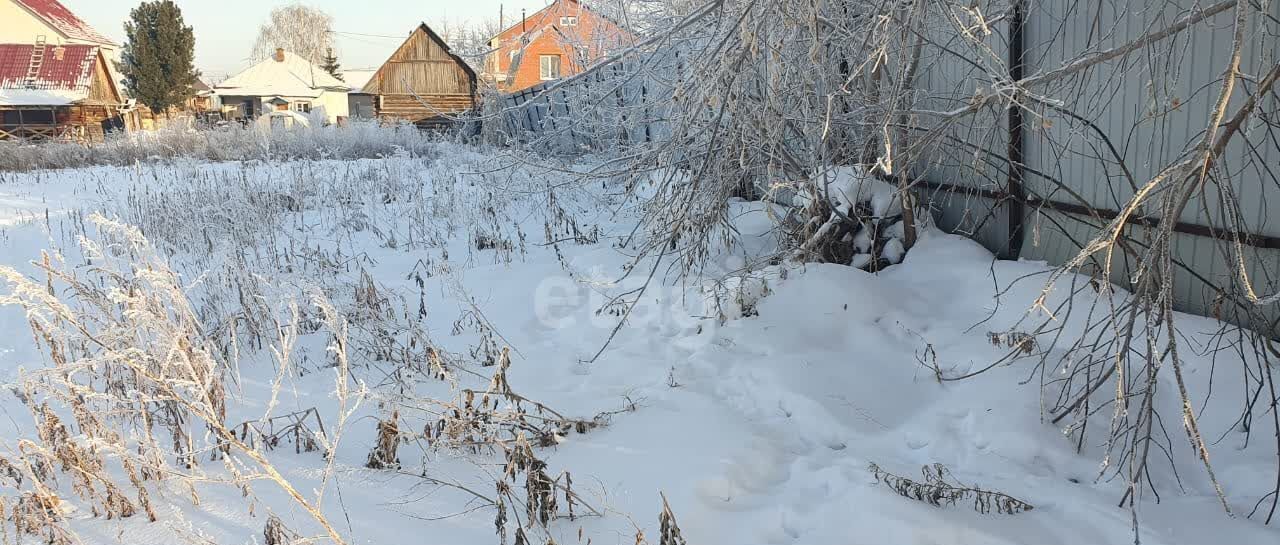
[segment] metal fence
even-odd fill
[[[1202,141],[1233,46],[1233,12],[1228,9],[1140,50],[1093,67],[1063,82],[1053,95],[1062,104],[986,112],[948,130],[929,163],[921,165],[922,184],[943,228],[968,234],[1003,257],[1042,260],[1058,265],[1072,259],[1117,213],[1141,185]],[[1220,316],[1239,273],[1225,241],[1239,235],[1245,242],[1245,267],[1256,287],[1273,294],[1280,286],[1280,223],[1268,222],[1269,203],[1280,198],[1280,145],[1268,124],[1248,128],[1217,161],[1231,174],[1221,181],[1230,184],[1233,196],[1209,188],[1195,197],[1177,222],[1174,248],[1176,303],[1181,310]],[[1117,47],[1174,24],[1206,6],[1201,1],[1181,0],[1153,2],[1076,2],[1026,1],[1017,16],[1002,21],[984,44],[1008,59],[1009,80],[1053,70],[1073,59]],[[936,46],[925,48],[928,70],[921,74],[922,104],[943,109],[991,88],[990,72]],[[1280,59],[1280,2],[1263,2],[1265,10],[1251,19],[1241,60],[1242,74],[1263,74]],[[1161,219],[1149,216],[1130,221],[1126,229],[1134,241]],[[1122,254],[1110,280],[1124,286],[1135,272]],[[1224,214],[1237,197],[1245,233],[1232,231]],[[1273,91],[1259,111],[1274,122],[1280,98]],[[1247,82],[1231,97],[1233,109],[1246,99]]]
[[[1148,45],[1056,83],[1052,96],[1061,101],[1018,108],[988,108],[942,128],[929,153],[913,167],[919,191],[942,229],[971,236],[1001,257],[1035,259],[1059,265],[1071,259],[1159,169],[1189,151],[1203,136],[1232,44],[1232,13],[1226,10]],[[1207,8],[1201,0],[1090,1],[990,0],[976,4],[982,13],[1007,15],[985,28],[981,54],[969,55],[956,44],[965,40],[947,23],[931,29],[921,57],[915,108],[948,111],[1001,84],[1059,68],[1068,61],[1120,46]],[[1204,192],[1176,220],[1177,305],[1180,310],[1217,316],[1239,274],[1222,240],[1243,234],[1246,268],[1255,284],[1270,293],[1280,290],[1280,222],[1268,222],[1269,202],[1280,197],[1280,139],[1267,124],[1234,141],[1220,160],[1230,172],[1229,181],[1244,213],[1244,234],[1224,229],[1222,196]],[[552,151],[570,153],[661,139],[666,130],[659,105],[671,97],[673,85],[616,65],[564,81],[545,84],[501,98],[501,132],[508,140]],[[1268,1],[1251,21],[1240,71],[1254,76],[1280,60],[1280,2]],[[1280,95],[1267,95],[1260,116],[1280,124]],[[1134,240],[1160,220],[1150,215],[1133,219],[1126,228]],[[1125,286],[1134,270],[1121,254],[1110,280]],[[1237,105],[1248,91],[1246,83],[1232,99]],[[998,67],[982,58],[1003,60]]]
[[[614,63],[562,80],[550,81],[512,93],[502,95],[495,100],[499,110],[487,112],[501,120],[497,125],[497,136],[508,143],[516,143],[545,152],[570,154],[607,149],[638,143],[654,141],[663,129],[655,107],[670,93],[669,85],[655,84],[649,76],[639,74],[627,63]]]

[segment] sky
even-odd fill
[[[497,17],[502,7],[508,25],[518,20],[522,7],[530,14],[548,4],[547,0],[310,0],[301,3],[324,10],[334,17],[335,42],[340,64],[346,69],[377,68],[420,21],[434,27],[445,24],[456,25]],[[195,57],[197,66],[208,80],[217,81],[248,66],[248,60],[259,26],[265,22],[272,8],[289,4],[295,0],[175,0],[183,12],[186,23],[193,27],[196,42]],[[100,32],[119,42],[123,41],[123,23],[140,0],[59,0]]]

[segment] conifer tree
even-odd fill
[[[321,68],[340,81],[344,81],[341,73],[341,67],[336,56],[333,53],[332,47],[325,50],[326,51]]]
[[[130,18],[124,25],[126,40],[122,54],[121,70],[125,79],[125,86],[131,96],[156,111],[167,111],[172,106],[179,105],[192,95],[192,85],[197,81],[198,73],[194,68],[194,37],[192,27],[185,25],[180,8],[171,0],[144,1],[131,11]]]

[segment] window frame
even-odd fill
[[[309,101],[297,101],[290,103],[290,110],[300,113],[310,113],[312,108],[312,103]]]
[[[562,75],[562,64],[561,55],[557,54],[541,54],[539,57],[539,79],[542,81],[548,81],[560,79]],[[551,63],[547,62],[554,60],[554,75],[553,73]]]
[[[575,15],[566,15],[560,17],[560,26],[578,26],[578,17]]]

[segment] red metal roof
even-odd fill
[[[113,41],[98,32],[68,9],[56,0],[13,0],[18,4],[22,6],[44,21],[69,39],[80,40],[103,44],[115,45]]]
[[[48,45],[34,84],[34,88],[50,90],[74,90],[87,89],[92,82],[94,62],[97,57],[97,46],[72,44],[62,46]],[[0,89],[18,89],[27,88],[26,80],[35,46],[27,44],[0,44]]]

